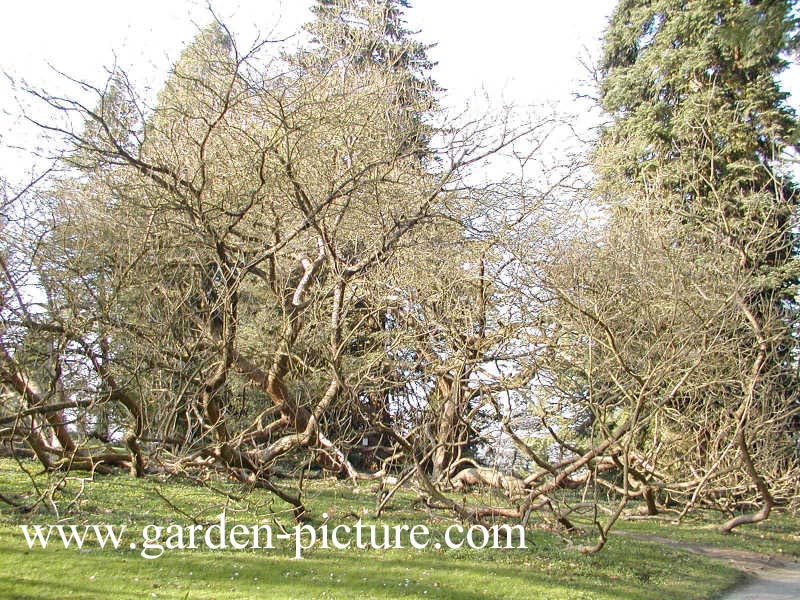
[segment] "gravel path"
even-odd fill
[[[744,585],[738,587],[721,598],[725,600],[800,600],[800,567],[794,565],[793,567],[781,568],[767,568],[762,572],[752,575]]]

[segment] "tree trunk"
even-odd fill
[[[774,504],[774,500],[767,484],[757,471],[751,457],[747,444],[743,425],[739,427],[736,436],[736,442],[740,452],[740,456],[743,468],[754,484],[762,499],[763,504],[761,509],[757,513],[740,515],[729,520],[720,527],[720,532],[724,534],[728,534],[735,528],[741,525],[756,523],[767,519]]]

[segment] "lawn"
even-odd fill
[[[137,480],[124,476],[113,476],[86,483],[72,477],[52,496],[51,510],[24,515],[3,506],[0,516],[0,598],[61,600],[68,597],[97,600],[147,598],[175,599],[318,598],[403,598],[596,600],[697,599],[712,598],[737,580],[737,572],[697,556],[649,542],[614,536],[602,552],[587,556],[573,550],[581,540],[547,531],[533,519],[526,535],[528,549],[355,549],[340,550],[315,548],[304,552],[304,560],[293,560],[294,543],[278,544],[272,550],[173,550],[154,560],[143,559],[140,548],[131,549],[127,541],[139,539],[145,525],[212,523],[223,509],[230,524],[280,523],[291,528],[291,519],[267,492],[257,491],[248,494],[236,487],[215,481],[217,491],[186,481]],[[321,527],[323,513],[329,514],[328,525],[353,524],[359,516],[365,523],[426,524],[437,537],[455,521],[417,506],[411,493],[399,495],[381,520],[374,520],[375,495],[366,484],[356,490],[345,482],[323,479],[306,481],[306,498],[314,526]],[[117,550],[91,545],[78,548],[28,548],[20,525],[55,524],[126,524],[125,542]],[[724,540],[763,551],[778,544],[785,553],[800,554],[800,544],[790,518],[785,516]],[[650,522],[624,523],[624,530],[718,542],[705,523],[689,523],[677,528]],[[20,499],[32,490],[30,482],[10,460],[0,461],[0,493]],[[218,493],[223,488],[233,499]]]

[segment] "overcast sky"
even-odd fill
[[[568,107],[586,74],[579,59],[598,55],[599,41],[616,0],[493,0],[412,0],[413,8],[406,14],[409,28],[420,31],[420,40],[438,44],[429,54],[438,64],[433,76],[448,91],[449,104],[466,103],[474,93],[483,90],[495,98],[521,105],[555,102]],[[24,78],[32,85],[58,91],[64,84],[48,65],[76,77],[99,83],[105,80],[103,69],[116,61],[127,70],[140,89],[158,89],[168,69],[198,29],[210,20],[205,2],[194,0],[141,0],[135,3],[103,0],[26,0],[3,5],[0,21],[0,69],[14,78]],[[310,0],[221,0],[213,3],[217,14],[230,25],[244,47],[260,34],[272,38],[290,36],[309,16]],[[0,144],[25,144],[28,130],[7,113],[0,116]],[[14,94],[7,80],[0,81],[0,109],[14,114]],[[2,174],[14,178],[8,170],[19,170],[19,162],[3,159]]]

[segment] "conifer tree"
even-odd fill
[[[430,46],[414,38],[414,32],[407,29],[402,15],[409,6],[408,0],[317,0],[311,10],[315,18],[304,27],[312,39],[311,47],[300,54],[299,61],[307,70],[335,71],[361,73],[378,70],[387,78],[391,78],[396,110],[393,117],[397,124],[398,132],[408,137],[406,148],[421,157],[431,132],[425,121],[425,115],[435,107],[435,94],[439,89],[429,73],[433,66],[427,55]]]
[[[675,225],[672,247],[695,247],[694,268],[720,259],[720,251],[726,264],[716,271],[725,277],[715,284],[721,298],[728,298],[731,310],[725,322],[710,322],[709,333],[737,343],[731,365],[703,366],[703,373],[719,378],[703,387],[704,407],[718,406],[718,425],[730,419],[732,440],[741,468],[761,497],[763,507],[756,515],[743,515],[724,524],[723,531],[768,517],[774,499],[758,455],[771,457],[773,478],[791,457],[768,450],[755,424],[778,420],[791,430],[791,414],[797,410],[794,322],[797,311],[797,240],[793,229],[798,207],[798,191],[786,168],[786,154],[796,149],[797,122],[776,77],[787,67],[786,55],[798,47],[797,24],[790,0],[621,0],[607,29],[601,66],[600,103],[611,118],[594,155],[601,197],[612,207],[610,227],[621,227],[633,220],[658,226],[666,221]],[[687,403],[674,407],[686,411]]]
[[[797,46],[795,22],[789,1],[667,0],[655,1],[623,0],[614,14],[607,32],[601,68],[601,106],[613,117],[596,155],[603,189],[614,203],[632,208],[631,189],[642,198],[657,199],[662,209],[676,213],[698,230],[705,229],[707,234],[725,237],[731,245],[743,245],[755,236],[762,237],[765,219],[773,230],[766,244],[746,250],[742,258],[747,268],[762,269],[762,285],[771,290],[782,288],[792,279],[788,273],[767,273],[782,269],[790,262],[794,247],[789,224],[797,203],[795,186],[780,165],[786,151],[794,147],[797,122],[775,77],[787,67],[786,54]]]

